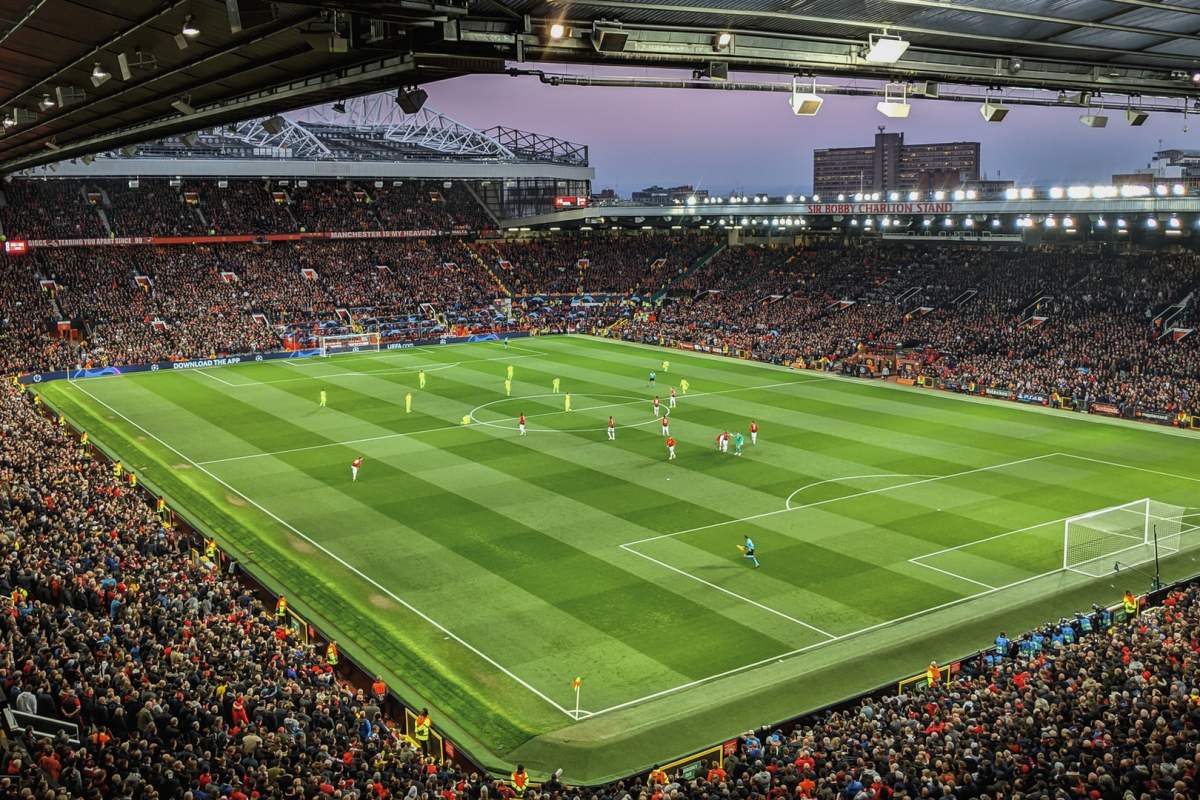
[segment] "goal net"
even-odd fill
[[[332,335],[319,337],[320,356],[325,357],[347,353],[370,352],[378,352],[380,348],[380,336],[378,332]]]
[[[1119,567],[1128,567],[1154,561],[1156,546],[1159,557],[1166,557],[1180,551],[1182,534],[1197,527],[1185,523],[1185,508],[1144,498],[1120,505],[1097,510],[1069,518],[1064,522],[1063,569],[1095,577],[1110,575]]]

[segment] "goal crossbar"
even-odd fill
[[[1062,568],[1095,577],[1109,573],[1118,561],[1127,567],[1152,561],[1156,554],[1170,555],[1179,551],[1181,534],[1186,526],[1183,522],[1184,508],[1146,498],[1088,512],[1064,520]]]
[[[365,352],[379,352],[381,340],[379,332],[362,332],[364,333],[338,334],[319,337],[320,356],[325,357],[339,354]]]

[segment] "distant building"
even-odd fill
[[[950,191],[980,179],[980,142],[953,142],[918,144],[904,144],[904,133],[888,133],[881,130],[876,134],[874,146],[866,147],[815,149],[813,159],[814,193],[827,197],[858,192]]]
[[[1112,184],[1116,186],[1131,185],[1151,186],[1166,183],[1182,185],[1190,192],[1200,187],[1200,150],[1190,149],[1168,149],[1155,152],[1152,159],[1145,169],[1134,172],[1116,174],[1112,175]]]
[[[684,203],[689,197],[704,198],[709,194],[707,190],[697,189],[690,185],[686,185],[666,188],[656,185],[632,193],[631,198],[632,202],[648,205],[669,205],[677,202]]]

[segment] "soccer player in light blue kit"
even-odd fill
[[[735,453],[734,451],[735,456],[741,456],[744,444],[744,439],[743,435],[740,431],[734,436]]]
[[[648,380],[648,387],[654,388],[656,384],[656,373],[653,369],[649,371]]]
[[[759,568],[760,565],[755,553],[755,546],[749,535],[745,535],[745,543],[738,549],[741,549],[745,558],[751,560],[755,568]]]

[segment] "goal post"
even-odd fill
[[[1184,524],[1185,508],[1145,498],[1118,505],[1096,510],[1068,518],[1064,521],[1063,556],[1063,569],[1098,578],[1111,574],[1118,565],[1128,567],[1153,561],[1156,553],[1161,556],[1168,556],[1180,551],[1183,529],[1196,527]]]
[[[379,332],[364,332],[362,333],[344,334],[324,336],[319,337],[320,356],[325,357],[347,353],[376,352],[380,351],[381,339]]]

